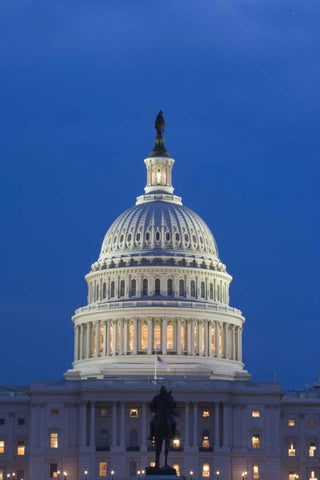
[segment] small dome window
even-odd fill
[[[141,236],[142,235],[138,232],[136,235],[136,239],[139,243]]]
[[[132,237],[131,232],[129,235],[128,233],[127,241],[130,242]]]
[[[145,237],[146,239],[146,241],[150,241],[150,232],[147,232]]]
[[[122,243],[124,238],[124,237],[123,233],[120,237],[120,243]]]
[[[179,233],[176,233],[175,235],[175,239],[178,243],[180,241],[180,237]]]
[[[170,241],[170,233],[168,232],[166,232],[166,237],[165,235],[166,241]]]
[[[203,239],[201,235],[199,238],[200,239],[200,243],[203,244]]]
[[[185,242],[188,242],[189,241],[189,237],[188,234],[184,234],[184,238]]]
[[[192,238],[193,242],[196,243],[196,237],[193,233]]]
[[[117,240],[117,236],[115,236],[113,240],[114,245],[115,244]]]
[[[157,231],[155,236],[156,240],[156,241],[160,241],[160,233],[161,232]]]

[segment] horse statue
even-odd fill
[[[171,439],[175,437],[176,433],[176,422],[174,418],[174,411],[176,404],[170,392],[167,391],[165,386],[161,386],[159,394],[154,397],[150,405],[150,409],[154,416],[150,424],[150,438],[154,441],[155,449],[155,467],[157,470],[160,466],[160,455],[163,442],[165,443],[165,450],[164,448],[165,457],[164,468],[170,468],[167,461],[169,448]]]

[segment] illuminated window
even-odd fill
[[[51,463],[50,466],[50,478],[56,478],[58,477],[57,470],[58,472],[58,468],[57,463]]]
[[[309,457],[315,457],[316,449],[316,444],[312,442],[309,445]]]
[[[168,296],[172,296],[173,294],[173,292],[172,279],[168,279],[167,284],[167,294]]]
[[[253,435],[252,436],[251,440],[252,448],[255,449],[259,449],[260,447],[260,438],[259,434],[255,434]]]
[[[103,327],[101,327],[99,333],[99,352],[103,352],[104,344],[104,331]]]
[[[206,409],[204,409],[201,414],[202,418],[209,418],[210,416],[210,411]]]
[[[160,184],[161,180],[161,173],[160,169],[158,169],[156,175],[157,184]]]
[[[123,280],[121,280],[120,285],[120,297],[124,297],[125,295],[125,281]]]
[[[311,427],[315,427],[317,424],[317,420],[313,418],[312,419],[308,419],[308,425]]]
[[[289,419],[287,424],[288,424],[289,427],[295,427],[296,423],[294,419]]]
[[[107,477],[107,462],[103,461],[99,462],[99,477]]]
[[[309,480],[317,480],[316,476],[316,472],[313,470],[311,470],[310,473]]]
[[[258,410],[252,410],[252,417],[255,418],[259,418],[260,416],[260,411]]]
[[[202,448],[207,449],[210,447],[210,443],[209,436],[208,434],[204,434],[202,440]]]
[[[17,455],[20,456],[24,456],[25,454],[25,442],[23,441],[18,441],[17,448]]]
[[[113,281],[111,282],[110,291],[110,296],[111,298],[115,297],[115,282]]]
[[[203,463],[202,466],[202,477],[206,477],[206,478],[210,477],[210,467],[209,463]]]
[[[0,468],[0,480],[4,480],[4,470]]]
[[[155,462],[154,461],[150,461],[149,465],[152,467],[155,467]]]
[[[59,414],[59,410],[57,409],[51,409],[51,417],[57,417]]]
[[[148,329],[147,325],[142,325],[141,330],[141,339],[140,346],[141,350],[146,350],[148,345]]]
[[[174,344],[174,330],[172,325],[168,325],[167,328],[167,349],[169,350],[173,350]]]
[[[145,279],[143,281],[143,290],[142,294],[145,296],[148,295],[148,281],[149,280]]]
[[[134,328],[133,324],[130,324],[129,327],[129,337],[128,342],[129,350],[132,351],[133,351],[133,340],[134,332]]]
[[[100,416],[103,417],[107,417],[109,413],[107,408],[101,408],[100,411]]]
[[[259,466],[257,465],[253,465],[253,478],[254,480],[258,480],[260,478],[259,475]]]
[[[201,282],[201,288],[200,286],[201,293],[201,297],[204,298],[205,298],[205,283],[203,282]]]
[[[201,330],[200,345],[200,349],[199,349],[201,353],[204,353],[205,347],[205,330],[203,327]]]
[[[132,418],[135,418],[139,416],[139,412],[138,408],[131,408],[129,412],[129,416]]]
[[[180,476],[180,465],[176,463],[171,466],[176,470],[176,474],[179,478]]]
[[[131,282],[131,296],[136,296],[136,281],[134,278]]]
[[[4,454],[5,452],[5,442],[4,440],[0,440],[0,454]]]
[[[180,335],[181,345],[181,350],[184,351],[186,350],[186,329],[184,325],[181,325]]]
[[[179,280],[179,296],[185,296],[185,288],[184,284],[185,286],[184,280],[180,279],[182,280]]]
[[[297,474],[294,472],[289,472],[288,479],[289,480],[297,480]]]
[[[161,346],[161,331],[159,323],[154,326],[154,349],[156,350],[160,350]]]
[[[56,432],[51,432],[50,435],[50,448],[58,448],[58,433]]]
[[[110,327],[110,352],[113,352],[114,348],[114,328],[115,328],[112,324]]]
[[[217,353],[215,352],[216,348],[216,339],[215,328],[212,328],[211,339],[211,353]]]
[[[293,457],[296,456],[296,450],[293,442],[290,442],[290,445],[288,451],[288,455],[289,457]]]
[[[180,442],[180,438],[177,437],[173,439],[172,445],[174,449],[179,449],[181,444]]]
[[[155,279],[155,295],[160,295],[160,279]]]
[[[190,295],[193,297],[197,296],[196,295],[195,281],[193,280],[192,279],[190,286]]]

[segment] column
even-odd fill
[[[146,403],[143,402],[142,404],[141,411],[142,418],[141,435],[141,451],[146,451],[147,449],[146,439],[147,435],[146,428]]]
[[[103,356],[105,357],[107,354],[107,347],[108,343],[107,336],[107,325],[106,321],[103,321]]]
[[[111,322],[109,319],[108,322],[106,322],[107,333],[106,338],[106,349],[107,355],[109,358],[110,354],[110,328]]]
[[[182,354],[181,353],[181,319],[176,319],[176,336],[177,348],[176,350],[178,355]]]
[[[90,446],[93,447],[95,446],[95,403],[96,402],[92,401],[90,403]]]
[[[91,342],[91,323],[89,322],[86,327],[86,353],[85,357],[88,358],[92,357],[91,356],[91,348],[90,350]]]
[[[205,320],[204,323],[204,354],[205,356],[209,356],[209,350],[208,333],[208,321]]]
[[[198,323],[198,350],[199,356],[202,356],[204,354],[203,351],[202,337],[203,327],[203,323],[204,322],[200,321]]]
[[[242,328],[240,327],[238,327],[238,360],[242,362]]]
[[[215,334],[216,338],[215,353],[217,358],[220,358],[220,326],[218,322],[215,322]]]
[[[220,448],[219,443],[220,430],[219,427],[219,404],[217,401],[215,404],[215,417],[214,415],[215,428],[214,445],[215,451],[219,449]]]
[[[117,446],[117,406],[116,402],[113,402],[112,405],[112,441],[111,450],[114,450]]]
[[[83,402],[80,406],[79,412],[80,418],[80,422],[81,442],[81,447],[85,447],[87,443],[87,407],[86,402]]]
[[[133,354],[136,355],[137,353],[137,346],[138,332],[137,323],[138,321],[136,317],[133,321]]]
[[[191,355],[195,356],[195,320],[192,319],[191,322]]]
[[[225,324],[225,356],[226,358],[230,358],[230,353],[229,336],[229,328],[228,324]]]
[[[162,318],[162,353],[163,355],[167,353],[167,348],[166,350],[167,344],[167,320],[164,318]]]
[[[99,351],[100,347],[99,343],[100,337],[99,332],[100,334],[100,321],[97,321],[95,324],[95,343],[96,348],[95,357],[98,357],[99,355]]]
[[[122,355],[123,355],[124,351],[124,319],[120,319],[119,322],[120,326],[119,331],[120,329],[119,349],[119,354]]]
[[[123,352],[121,352],[125,355],[127,355],[128,351],[128,321],[129,320],[125,319],[123,321]]]
[[[190,420],[189,415],[190,414],[189,407],[189,402],[186,402],[185,405],[185,427],[184,444],[185,450],[189,450],[190,448],[190,437],[189,424]]]
[[[84,342],[83,335],[83,329],[84,327],[82,323],[80,326],[80,353],[79,357],[80,361],[83,357],[83,346]]]
[[[212,347],[212,327],[213,329],[212,321],[209,321],[208,332],[208,353],[211,358],[213,356]]]
[[[112,355],[115,356],[116,354],[117,336],[117,322],[115,321],[112,322],[113,334],[113,340],[112,351]]]
[[[232,325],[232,359],[235,360],[235,325]]]
[[[153,347],[153,326],[153,319],[149,317],[147,322],[148,324],[148,344],[147,351],[148,355],[152,355]]]
[[[191,331],[192,327],[191,324],[192,322],[189,318],[186,322],[187,332],[187,351],[188,355],[190,355],[192,354],[191,341]]]
[[[197,402],[194,402],[193,405],[193,449],[198,449],[198,409]]]
[[[77,361],[78,359],[78,354],[79,336],[79,327],[75,325],[74,328],[74,361]]]
[[[121,401],[120,406],[120,447],[121,449],[125,449],[125,402],[123,401]]]

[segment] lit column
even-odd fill
[[[214,418],[215,426],[215,433],[214,444],[215,450],[219,449],[220,445],[219,444],[219,437],[220,433],[219,428],[219,404],[217,401],[215,404],[215,414]]]
[[[136,355],[137,353],[137,342],[138,332],[137,323],[138,321],[136,317],[133,321],[133,354]]]
[[[208,322],[206,319],[204,322],[204,350],[203,355],[208,356],[209,354],[209,350],[208,333]]]
[[[148,342],[147,351],[148,355],[150,355],[152,354],[153,346],[153,341],[152,343],[153,335],[153,330],[152,326],[153,320],[152,318],[148,318],[148,322],[147,320],[148,326]]]
[[[162,354],[166,354],[167,352],[167,320],[164,318],[162,318]]]
[[[123,355],[124,351],[124,319],[121,319],[118,321],[119,323],[120,336],[119,341],[119,354],[122,355]]]
[[[91,352],[90,348],[91,342],[91,324],[89,321],[86,326],[86,353],[85,357],[88,358],[92,357],[91,356]]]
[[[141,437],[141,451],[145,451],[147,450],[146,437],[147,436],[146,429],[146,403],[143,402],[142,405],[141,409],[142,411],[142,418]]]
[[[209,321],[208,332],[208,355],[211,357],[213,355],[212,342],[212,327],[213,329],[212,321]]]
[[[98,357],[99,355],[99,350],[100,344],[99,346],[100,332],[100,321],[97,321],[95,325],[95,344],[96,349],[95,353],[95,357]]]
[[[217,358],[220,358],[220,326],[218,322],[215,322],[215,334],[216,338],[215,353]]]
[[[232,359],[235,360],[235,325],[232,325]]]
[[[187,351],[188,355],[190,355],[192,354],[191,341],[191,336],[192,322],[189,318],[186,322],[187,330]]]
[[[80,359],[79,357],[80,361],[83,357],[83,347],[84,343],[83,334],[83,330],[84,328],[82,323],[80,326]]]
[[[195,320],[192,319],[191,322],[191,355],[195,356]]]
[[[125,319],[123,321],[123,352],[121,352],[125,355],[127,355],[128,351],[128,321],[129,320]]]
[[[117,322],[115,321],[112,322],[113,334],[113,340],[112,351],[112,355],[115,356],[116,354],[117,336]]]
[[[107,336],[107,322],[105,321],[103,321],[103,356],[106,356],[107,354],[107,347],[108,343]]]
[[[121,401],[120,406],[120,447],[121,449],[125,449],[125,402],[123,401]]]
[[[229,328],[228,324],[225,324],[225,356],[226,358],[230,358],[230,353],[229,336]]]
[[[79,327],[75,325],[74,328],[74,361],[77,361],[78,359],[78,354],[79,336]]]
[[[176,350],[179,355],[181,354],[181,319],[176,319],[176,339],[177,345]]]
[[[198,323],[198,352],[199,356],[202,356],[204,354],[203,351],[202,337],[203,331],[203,323],[204,322],[200,321]]]
[[[190,416],[189,406],[189,402],[186,402],[185,405],[185,432],[184,445],[186,450],[188,450],[190,447],[190,437],[189,424],[190,420],[189,416]]]
[[[193,404],[193,449],[198,449],[198,409],[197,404],[195,401]]]
[[[117,446],[117,433],[116,429],[117,425],[117,406],[116,402],[113,402],[112,405],[112,442],[111,449],[114,450]]]
[[[91,447],[95,446],[95,403],[96,402],[92,401],[90,403],[90,445]]]
[[[111,322],[109,319],[106,323],[107,332],[106,337],[106,351],[108,358],[110,355],[110,328]]]

